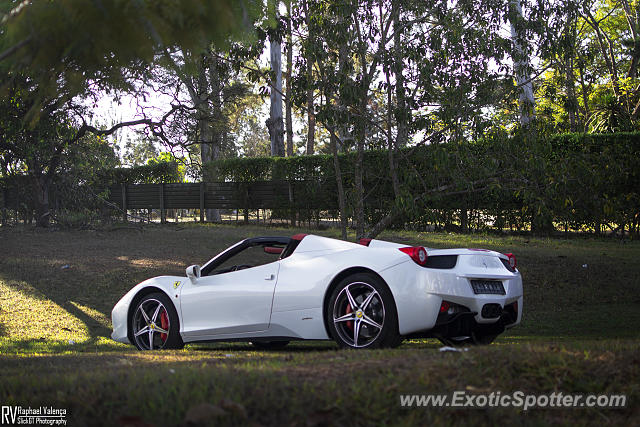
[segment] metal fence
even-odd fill
[[[164,183],[160,184],[123,184],[110,187],[107,192],[100,192],[101,196],[97,196],[97,191],[92,190],[90,194],[96,194],[96,198],[104,197],[105,207],[114,210],[119,210],[126,222],[129,211],[142,210],[158,210],[162,222],[166,222],[167,210],[192,209],[199,209],[200,221],[204,221],[205,209],[221,209],[244,210],[246,215],[247,210],[263,209],[295,211],[312,210],[330,210],[337,209],[337,198],[331,186],[317,181],[289,181],[275,180],[273,181],[239,182]],[[3,218],[7,217],[6,211],[11,211],[28,219],[34,207],[33,193],[29,187],[0,188],[0,207],[4,212]],[[60,201],[60,197],[56,188],[50,188],[50,208],[55,211],[66,208],[74,208]]]
[[[309,193],[316,186],[314,182],[304,181],[293,182],[287,181],[262,181],[258,182],[229,182],[150,184],[124,184],[110,188],[108,201],[121,209],[125,218],[127,210],[150,209],[160,209],[161,220],[165,221],[167,209],[200,209],[200,220],[204,222],[204,210],[209,209],[310,209],[318,208],[327,209],[335,209],[337,202],[328,197],[322,199],[318,197],[308,197]],[[317,190],[323,192],[318,184]]]

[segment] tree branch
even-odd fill
[[[445,196],[474,193],[486,190],[489,187],[488,184],[496,181],[498,176],[493,176],[488,178],[471,182],[470,185],[472,188],[464,190],[459,190],[447,192],[445,191],[457,187],[456,183],[436,187],[415,196],[412,202],[415,203],[419,200],[429,195],[440,193],[440,195]],[[399,208],[396,204],[390,213],[381,219],[366,233],[364,237],[369,238],[374,238],[378,235],[405,213],[405,209]],[[487,184],[476,188],[474,187],[479,184]]]
[[[32,40],[31,36],[30,36],[25,39],[0,53],[0,61],[2,61],[12,55],[16,52],[21,48],[27,44]]]

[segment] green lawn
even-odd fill
[[[326,425],[335,423],[400,425],[463,422],[479,425],[515,422],[537,425],[551,422],[589,424],[634,422],[638,415],[640,364],[640,243],[597,238],[547,239],[435,233],[390,232],[381,238],[432,247],[482,247],[516,254],[526,287],[523,324],[507,332],[491,346],[470,348],[467,352],[441,352],[436,340],[409,341],[394,350],[342,351],[330,342],[299,342],[281,351],[257,351],[245,343],[189,345],[180,351],[141,353],[110,340],[110,309],[129,288],[148,277],[163,274],[183,274],[186,265],[203,262],[225,247],[245,237],[259,235],[289,235],[306,230],[181,224],[109,231],[44,231],[0,229],[0,405],[47,406],[66,408],[70,424],[175,425],[206,419],[215,424],[289,425]],[[628,405],[623,409],[573,408],[569,409],[467,408],[401,408],[399,394],[449,393],[459,390],[469,393],[523,391],[529,393],[627,393]],[[336,237],[336,231],[315,232]]]

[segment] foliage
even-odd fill
[[[136,166],[146,164],[151,159],[158,155],[158,148],[157,148],[154,140],[149,138],[138,138],[135,140],[128,138],[125,143],[122,155],[124,165]]]
[[[625,0],[618,1],[606,0],[596,2],[580,0],[573,2],[556,2],[552,0],[535,0],[531,6],[531,26],[535,28],[537,52],[544,71],[536,82],[536,96],[539,107],[539,119],[554,126],[556,131],[585,131],[603,133],[638,130],[640,125],[640,77],[637,72],[640,62],[640,10],[638,2]]]
[[[9,73],[1,73],[6,82],[0,94],[0,151],[4,172],[18,172],[26,175],[29,179],[26,183],[31,189],[35,203],[37,224],[45,227],[49,221],[49,186],[60,169],[67,154],[75,150],[87,140],[82,138],[75,139],[73,127],[67,115],[67,110],[56,102],[51,102],[40,112],[38,121],[29,122],[25,119],[37,102],[37,87],[33,80],[24,75]]]
[[[88,227],[98,220],[98,216],[95,210],[83,209],[76,208],[72,210],[63,209],[56,212],[55,219],[57,225],[63,229],[80,229]]]
[[[106,170],[100,175],[99,181],[102,186],[107,186],[115,184],[129,184],[152,183],[170,183],[183,182],[184,178],[184,167],[174,160],[168,161],[153,161],[153,160],[144,165],[129,167],[123,167]]]
[[[60,0],[25,2],[3,1],[0,5],[3,12],[1,49],[15,49],[9,59],[14,70],[31,73],[39,82],[40,93],[45,97],[56,97],[60,94],[84,94],[88,88],[130,88],[131,70],[152,62],[155,54],[175,47],[196,52],[205,50],[211,43],[225,45],[231,36],[242,38],[261,10],[261,5],[252,1],[222,0],[184,0],[168,2],[115,0],[109,1]]]
[[[399,203],[407,215],[398,225],[420,222],[440,223],[462,222],[462,211],[481,210],[490,214],[496,227],[502,228],[506,224],[530,224],[534,228],[548,228],[555,224],[564,224],[573,229],[584,227],[596,229],[602,224],[637,224],[640,206],[640,133],[618,133],[598,135],[566,134],[538,140],[527,140],[525,136],[488,138],[472,143],[453,143],[403,148],[398,155],[398,171],[402,194]],[[272,180],[307,181],[308,206],[336,207],[335,179],[332,156],[316,155],[285,158],[270,157],[221,159],[206,165],[205,180],[248,182]],[[367,169],[364,177],[368,223],[374,223],[394,207],[392,185],[388,171],[388,151],[365,151],[364,159]],[[339,154],[345,187],[352,184],[355,153]]]

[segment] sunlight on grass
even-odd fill
[[[85,324],[59,305],[48,299],[37,290],[25,282],[14,282],[10,284],[0,280],[0,327],[2,337],[18,341],[28,341],[32,340],[66,342],[72,340],[77,343],[84,342],[90,338],[89,331]]]
[[[7,337],[0,337],[0,354],[7,355],[25,357],[49,355],[76,355],[87,352],[103,354],[107,352],[132,352],[137,351],[131,346],[116,342],[106,337],[98,337],[78,342],[73,340],[74,344],[70,344],[71,341],[50,339],[40,340],[39,339],[19,340]]]
[[[111,320],[105,315],[97,310],[87,306],[78,303],[73,301],[68,302],[81,311],[87,316],[93,319],[101,325],[107,328],[111,328]]]

